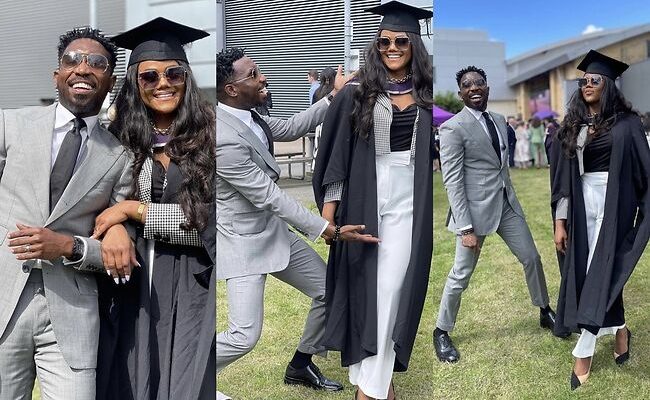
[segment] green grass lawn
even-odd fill
[[[438,173],[435,177],[435,209],[434,254],[427,298],[408,373],[395,374],[395,389],[400,400],[429,399],[650,399],[650,310],[647,306],[650,283],[649,259],[644,255],[625,290],[627,320],[634,335],[631,344],[631,359],[627,365],[618,368],[613,359],[613,336],[599,339],[589,381],[575,392],[570,392],[568,380],[573,363],[571,352],[577,336],[567,340],[555,338],[546,330],[539,328],[537,309],[531,305],[521,266],[498,236],[494,235],[487,239],[470,285],[464,296],[456,327],[452,337],[462,356],[457,364],[443,364],[437,361],[431,339],[443,286],[454,257],[454,237],[444,226],[447,208],[447,199]],[[265,322],[261,340],[253,351],[218,374],[218,389],[238,400],[353,399],[353,387],[347,382],[347,369],[341,368],[338,354],[332,352],[326,360],[317,358],[316,362],[327,376],[343,382],[347,387],[340,393],[323,393],[300,387],[290,387],[282,383],[284,370],[294,351],[300,336],[310,301],[295,289],[271,277],[267,281],[265,296]],[[513,170],[512,177],[544,264],[551,302],[555,308],[559,283],[558,267],[555,257],[549,208],[548,169]],[[223,281],[218,284],[217,326],[219,332],[227,327],[227,308]],[[326,258],[327,248],[320,240],[315,247]]]

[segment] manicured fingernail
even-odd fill
[[[116,277],[112,278],[114,279],[115,284],[119,284],[119,279]]]
[[[130,278],[130,275],[125,275],[125,278],[126,282],[129,282]]]
[[[136,263],[137,266],[140,267],[141,267],[140,263]]]
[[[124,284],[127,282],[127,281],[125,277],[121,277],[120,279],[123,285]]]
[[[108,270],[106,270],[108,276],[111,276],[111,272]]]

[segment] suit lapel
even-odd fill
[[[468,109],[463,108],[461,112],[462,113],[462,118],[459,123],[468,133],[472,139],[479,143],[480,147],[489,150],[489,151],[482,152],[486,154],[496,163],[500,162],[497,156],[493,149],[492,143],[490,138],[481,124]]]
[[[269,151],[251,129],[240,120],[228,112],[218,108],[218,115],[222,121],[235,130],[244,140],[248,142],[263,159],[268,166],[275,171],[278,176],[280,175],[280,168],[274,158]]]
[[[55,118],[55,109],[56,105],[54,104],[36,112],[29,120],[26,119],[18,120],[18,131],[24,135],[23,148],[24,154],[29,154],[31,159],[37,161],[30,164],[30,169],[33,173],[29,180],[32,184],[42,217],[43,222],[47,219],[49,212],[50,179],[51,167],[51,158],[52,140]]]
[[[120,147],[116,148],[109,143],[109,138],[105,135],[112,135],[98,122],[89,138],[88,137],[86,156],[71,179],[61,197],[47,220],[46,225],[50,224],[64,214],[81,200],[105,175],[109,169],[113,166],[124,150]]]

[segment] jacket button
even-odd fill
[[[29,273],[31,269],[25,262],[23,265],[22,263],[22,271],[25,273]]]

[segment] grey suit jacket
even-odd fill
[[[263,274],[280,271],[287,267],[289,261],[290,243],[289,224],[312,240],[316,240],[326,223],[324,219],[314,214],[278,187],[276,183],[280,175],[280,167],[258,137],[240,120],[217,106],[217,151],[216,206],[217,220],[216,249],[217,280],[256,274]],[[272,132],[274,141],[292,141],[304,135],[323,121],[328,106],[324,99],[287,120],[264,117]]]
[[[440,148],[441,168],[450,206],[449,230],[454,232],[469,225],[473,227],[476,234],[482,236],[495,232],[500,222],[504,198],[502,190],[506,190],[508,201],[516,213],[524,217],[509,176],[508,161],[508,144],[505,117],[492,111],[490,114],[497,127],[502,145],[501,162],[492,147],[491,141],[485,130],[467,108],[463,108],[460,112],[440,126]]]
[[[100,242],[89,237],[92,233],[95,217],[108,206],[126,197],[131,179],[131,161],[118,140],[98,123],[89,137],[86,155],[50,215],[49,208],[52,136],[55,118],[55,105],[47,107],[34,107],[15,110],[0,110],[0,336],[4,333],[35,262],[41,265],[46,298],[54,332],[63,355],[70,367],[80,369],[96,367],[99,326],[96,279],[92,272],[105,273],[101,257]],[[58,233],[81,236],[87,244],[85,257],[77,263],[63,265],[63,259],[18,261],[8,247],[7,233],[16,230],[16,222],[36,227],[46,227]]]

